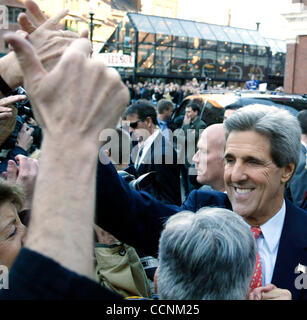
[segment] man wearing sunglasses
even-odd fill
[[[138,151],[135,157],[132,156],[133,163],[124,170],[137,177],[153,171],[156,172],[155,177],[155,186],[150,186],[150,190],[147,191],[163,202],[171,204],[181,204],[180,181],[180,165],[177,164],[177,159],[175,150],[170,142],[163,136],[161,131],[158,126],[156,109],[148,100],[139,100],[129,106],[122,117],[127,120],[129,124],[129,129],[132,134],[132,138],[138,142]]]

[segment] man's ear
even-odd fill
[[[282,168],[281,182],[285,183],[289,181],[294,173],[295,169],[296,168],[294,163],[291,163]]]
[[[153,125],[152,118],[150,117],[148,117],[144,120],[146,121],[149,128],[151,128]]]

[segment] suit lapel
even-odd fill
[[[286,199],[286,212],[284,224],[282,231],[275,265],[272,279],[272,283],[279,288],[291,290],[293,300],[297,298],[301,292],[294,287],[295,279],[298,275],[294,272],[299,262],[306,265],[306,254],[304,251],[307,245],[306,238],[306,224],[301,223],[300,214],[296,212],[299,211]]]

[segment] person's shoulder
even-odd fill
[[[193,204],[193,208],[195,212],[196,211],[203,207],[211,207],[215,206],[225,208],[231,209],[231,205],[229,200],[226,194],[222,192],[214,190],[193,190],[189,195],[186,201],[189,205]]]
[[[300,208],[291,202],[290,200],[286,199],[286,211],[288,212],[292,215],[294,215],[301,219],[307,223],[307,211],[301,208]]]
[[[298,207],[290,201],[291,200],[286,199],[286,210],[285,227],[288,233],[288,236],[290,236],[294,238],[297,244],[301,244],[302,246],[306,246],[307,244],[307,211],[303,209]]]
[[[224,200],[228,199],[227,194],[213,189],[197,189],[199,190],[194,190],[191,192],[196,192],[198,197],[203,198],[214,198]]]
[[[199,115],[196,120],[195,120],[193,124],[194,124],[194,126],[200,129],[208,127],[207,126],[206,124],[200,117]]]
[[[298,207],[290,201],[291,200],[286,199],[286,218],[287,224],[291,226],[291,229],[295,230],[295,234],[299,234],[304,237],[304,240],[307,241],[307,231],[306,233],[307,227],[307,211],[303,209]]]
[[[204,121],[200,119],[199,126],[202,128],[206,128],[207,126],[207,125]]]

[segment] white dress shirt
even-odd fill
[[[262,269],[263,286],[271,283],[277,255],[280,239],[281,234],[284,223],[285,216],[286,210],[285,200],[284,199],[282,207],[276,214],[265,223],[260,226],[262,233],[256,241],[257,243]]]
[[[134,165],[136,169],[140,166],[140,164],[144,163],[144,160],[147,155],[148,152],[151,152],[151,146],[154,142],[154,141],[158,136],[160,132],[160,129],[155,129],[153,134],[148,137],[143,143],[137,155]],[[140,152],[142,149],[141,155],[140,157]]]

